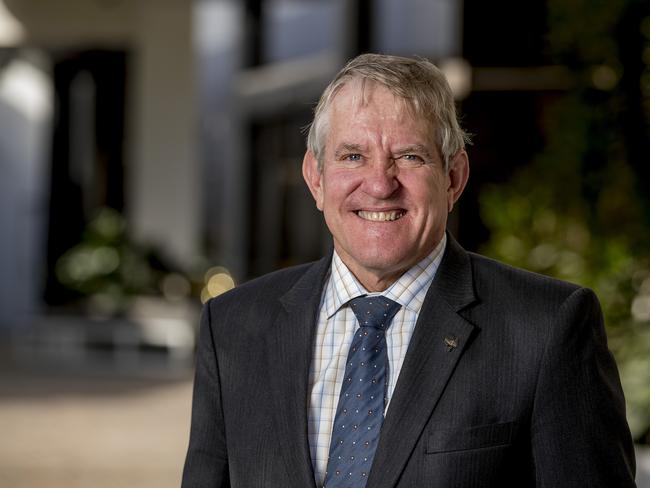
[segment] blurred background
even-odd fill
[[[543,0],[487,2],[477,0],[99,0],[0,0],[0,433],[0,487],[178,487],[188,437],[194,345],[200,303],[242,282],[275,269],[319,258],[329,245],[328,234],[301,178],[300,167],[305,146],[303,132],[322,89],[348,58],[366,51],[426,57],[445,70],[454,91],[466,130],[473,134],[470,183],[449,225],[464,247],[528,269],[570,280],[595,289],[603,305],[610,343],[622,374],[630,423],[638,448],[639,487],[650,487],[650,136],[650,3],[640,0]]]

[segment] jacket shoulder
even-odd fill
[[[497,293],[503,297],[520,300],[526,302],[534,302],[546,305],[562,302],[582,287],[576,284],[512,266],[475,253],[468,253],[471,261],[474,284],[479,296],[491,295]]]
[[[222,316],[226,315],[235,316],[249,315],[254,312],[265,314],[276,307],[280,299],[296,286],[304,277],[320,272],[327,268],[326,257],[319,261],[303,264],[282,269],[262,276],[243,283],[231,290],[211,299],[206,303],[205,307],[212,316]]]

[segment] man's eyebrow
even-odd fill
[[[345,154],[350,153],[360,153],[364,152],[364,148],[361,145],[353,143],[341,143],[337,148],[335,152],[335,157],[339,157]]]

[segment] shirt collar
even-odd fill
[[[328,318],[332,317],[338,310],[352,299],[362,295],[382,295],[398,303],[404,308],[419,313],[428,289],[435,275],[444,253],[447,239],[446,233],[433,251],[407,271],[387,289],[382,292],[370,293],[363,287],[341,259],[335,249],[333,254],[330,275],[325,292],[323,304]]]

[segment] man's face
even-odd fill
[[[352,81],[341,88],[329,108],[329,128],[326,139],[322,170],[318,171],[316,159],[308,152],[302,165],[305,178],[333,236],[335,248],[343,261],[370,292],[384,290],[405,271],[431,252],[443,236],[448,215],[467,181],[468,169],[466,153],[462,150],[452,161],[450,170],[446,172],[429,125],[415,117],[404,101],[396,98],[384,85],[367,82],[364,95],[358,82]]]

